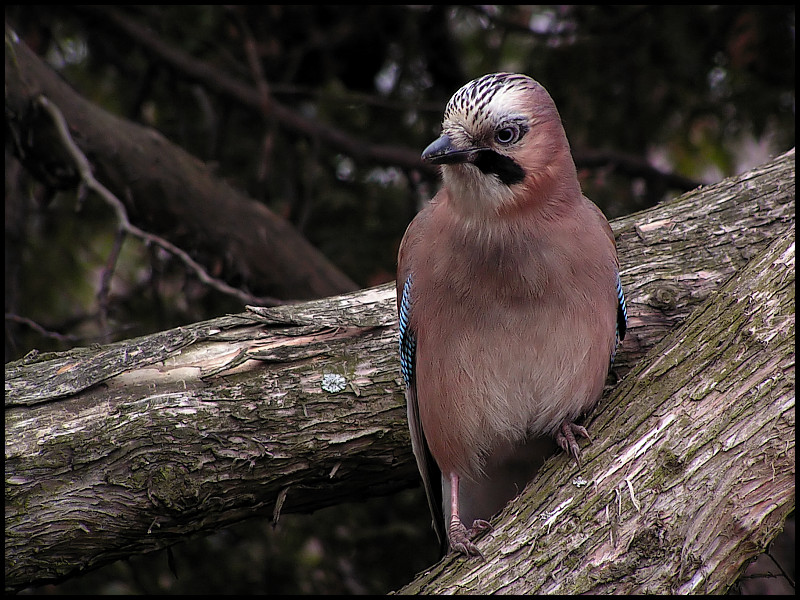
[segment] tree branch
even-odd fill
[[[579,168],[595,168],[603,166],[609,166],[631,178],[640,177],[646,180],[649,184],[660,183],[669,188],[687,191],[698,187],[701,183],[690,178],[678,174],[663,171],[652,165],[645,159],[619,152],[590,150],[577,150],[572,153],[576,164]]]
[[[585,466],[578,472],[568,460],[551,459],[519,499],[508,506],[480,545],[488,562],[465,561],[451,556],[401,591],[408,594],[492,593],[517,594],[724,594],[748,564],[780,531],[795,502],[794,471],[794,239],[782,235],[694,313],[687,322],[655,347],[593,415],[591,427],[602,438],[587,449]]]
[[[177,257],[205,284],[223,293],[236,298],[245,303],[283,304],[284,302],[275,298],[260,298],[228,285],[224,282],[209,275],[206,270],[189,256],[186,252],[160,237],[149,233],[130,223],[124,204],[93,176],[89,162],[74,142],[71,136],[61,111],[44,96],[40,96],[34,101],[50,115],[55,124],[59,139],[74,162],[80,176],[81,182],[103,199],[115,212],[121,231],[131,234],[145,242],[157,245]]]
[[[306,117],[279,102],[268,94],[262,78],[257,75],[257,67],[251,53],[247,53],[250,70],[255,73],[256,87],[250,86],[169,45],[148,29],[123,16],[118,9],[112,7],[86,6],[79,9],[112,26],[138,44],[152,56],[192,80],[200,82],[214,92],[227,96],[242,105],[274,118],[284,127],[325,144],[357,161],[394,165],[402,168],[436,173],[436,168],[421,162],[419,150],[376,144],[353,136],[319,120]],[[690,178],[660,170],[643,159],[618,152],[575,150],[574,157],[578,168],[595,168],[601,166],[612,166],[628,176],[645,178],[649,183],[658,182],[670,188],[686,191],[701,185]],[[471,7],[482,14],[486,14],[484,10]],[[446,100],[441,103],[439,110],[444,106]]]
[[[126,203],[127,216],[139,229],[170,240],[174,249],[181,248],[197,262],[221,268],[226,281],[242,281],[250,290],[249,297],[306,298],[326,296],[355,289],[355,284],[332,264],[287,222],[271,213],[265,206],[245,197],[211,173],[208,167],[152,130],[113,116],[88,102],[70,88],[6,28],[6,124],[16,142],[15,151],[21,161],[43,181],[63,187],[75,186],[82,179],[75,163],[76,152],[69,153],[53,141],[54,129],[51,115],[37,109],[36,99],[44,96],[63,116],[76,149],[90,161],[94,178],[116,197]],[[49,165],[48,171],[42,174],[42,165]]]
[[[126,556],[165,547],[188,535],[215,529],[260,512],[302,511],[398,490],[418,481],[408,439],[398,362],[393,286],[384,286],[298,305],[259,309],[102,347],[32,357],[6,365],[6,584],[8,591],[67,577]],[[788,363],[786,337],[793,335],[793,313],[786,314],[794,273],[789,249],[772,243],[791,238],[794,224],[794,154],[793,150],[759,169],[612,223],[617,237],[630,316],[629,332],[618,356],[620,373],[637,368],[590,417],[596,443],[587,449],[588,466],[578,474],[593,485],[573,488],[576,473],[563,456],[551,458],[522,498],[509,506],[496,531],[485,542],[487,566],[446,561],[417,585],[454,587],[453,573],[469,575],[458,584],[469,589],[540,589],[587,590],[635,589],[635,557],[681,558],[679,575],[669,582],[653,567],[652,590],[713,590],[737,573],[705,572],[705,564],[720,565],[702,519],[673,517],[670,493],[683,489],[683,506],[702,507],[719,483],[728,517],[717,540],[742,539],[730,555],[734,571],[766,543],[795,499],[785,491],[786,464],[794,465],[793,402],[784,395],[793,382],[793,349]],[[551,568],[538,582],[499,569],[498,559],[514,564],[526,555],[528,562],[547,561]],[[526,537],[507,521],[511,513],[524,529],[536,515],[550,515]],[[567,502],[557,514],[549,497]],[[671,332],[676,332],[655,351],[650,350]],[[720,288],[749,262],[738,278]]]
[[[330,146],[360,162],[370,162],[393,165],[406,169],[427,170],[435,174],[436,169],[421,162],[419,150],[375,143],[358,138],[319,120],[307,117],[277,101],[273,96],[266,103],[262,90],[241,81],[169,45],[147,28],[124,16],[114,7],[84,6],[79,9],[96,18],[102,18],[104,22],[128,37],[152,56],[189,79],[201,83],[214,92],[232,99],[238,103],[277,120],[283,127]]]

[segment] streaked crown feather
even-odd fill
[[[519,92],[544,89],[534,80],[526,75],[502,72],[485,75],[470,82],[461,87],[452,97],[447,104],[444,113],[444,121],[448,121],[458,115],[470,115],[473,120],[480,116],[486,117],[492,102],[498,94],[510,91]]]

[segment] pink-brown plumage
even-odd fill
[[[444,187],[410,224],[400,247],[398,263],[398,308],[406,317],[401,333],[416,342],[410,359],[404,354],[404,369],[411,373],[407,383],[412,441],[440,535],[444,529],[442,520],[449,521],[449,545],[467,554],[479,554],[463,524],[477,520],[479,527],[524,487],[545,456],[554,436],[563,444],[564,429],[599,400],[617,342],[618,320],[625,310],[618,286],[618,265],[612,232],[602,212],[582,195],[568,143],[555,106],[544,88],[525,76],[498,74],[475,80],[457,92],[446,108],[442,137],[423,153],[423,158],[442,164]],[[437,469],[442,474],[442,497],[435,482]],[[448,501],[452,486],[458,487],[455,502]],[[443,512],[437,504],[443,496]]]

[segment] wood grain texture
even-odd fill
[[[629,332],[618,356],[618,374],[626,376],[592,414],[587,424],[596,441],[585,449],[586,467],[578,473],[563,455],[550,459],[522,498],[509,505],[490,536],[479,542],[488,563],[443,562],[404,591],[541,592],[603,591],[720,591],[773,536],[794,504],[794,263],[794,151],[748,173],[688,194],[677,200],[614,222],[630,316]],[[391,285],[296,305],[250,311],[110,345],[28,357],[6,366],[6,590],[62,579],[131,554],[149,551],[256,514],[308,510],[409,487],[418,481],[407,432],[397,347],[394,289]]]

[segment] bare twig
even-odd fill
[[[257,44],[254,36],[246,21],[238,11],[231,11],[242,34],[244,50],[253,79],[261,101],[261,112],[266,116],[267,130],[264,135],[258,166],[258,182],[266,181],[269,175],[274,141],[275,119],[270,117],[270,106],[272,102],[271,87],[267,80],[262,67],[257,49]]]
[[[241,104],[258,110],[264,115],[274,119],[283,127],[326,145],[349,156],[358,162],[370,162],[395,165],[403,169],[425,171],[431,173],[436,169],[421,163],[418,150],[396,146],[373,144],[316,119],[307,117],[271,97],[268,103],[268,110],[264,112],[264,100],[259,86],[253,87],[171,46],[148,29],[127,18],[123,18],[115,7],[85,6],[79,9],[101,17],[111,25],[124,33],[159,60],[182,73],[185,77],[199,82],[211,90],[228,97]],[[595,168],[610,165],[620,172],[632,177],[643,177],[649,181],[660,181],[671,188],[686,191],[699,186],[699,182],[677,174],[661,171],[639,156],[588,150],[572,152],[578,168]],[[257,74],[253,69],[253,61],[246,41],[245,46],[251,71]],[[446,98],[442,102],[424,107],[429,110],[438,104],[437,113],[445,106]],[[482,9],[471,8],[495,19]],[[535,33],[525,28],[528,33]]]
[[[76,336],[69,334],[63,334],[53,331],[47,329],[32,319],[11,313],[5,313],[5,320],[25,325],[29,327],[44,337],[50,338],[59,341],[73,343],[81,339]]]
[[[765,553],[768,557],[778,569],[780,571],[780,575],[784,578],[793,590],[796,587],[794,578],[773,555],[772,542],[768,549]],[[779,575],[774,575],[777,577]]]
[[[147,243],[159,246],[177,257],[194,272],[200,281],[222,293],[236,298],[246,304],[274,305],[285,304],[288,302],[275,298],[267,297],[258,297],[231,286],[225,282],[213,277],[183,250],[161,237],[142,230],[130,222],[124,205],[116,196],[94,177],[89,161],[75,143],[70,133],[66,122],[60,110],[44,96],[39,95],[36,101],[38,105],[48,113],[53,120],[61,141],[73,160],[85,185],[100,196],[115,211],[121,230]]]
[[[104,343],[110,342],[110,331],[108,325],[109,296],[110,292],[112,279],[126,235],[125,230],[121,228],[116,232],[113,245],[101,275],[100,287],[97,294],[98,304],[98,318],[103,338]]]
[[[594,168],[608,166],[630,177],[641,177],[651,182],[659,181],[671,188],[686,191],[699,187],[703,183],[675,173],[665,172],[650,164],[646,159],[633,155],[618,152],[603,150],[604,151],[576,150],[573,155],[577,168]]]
[[[257,49],[257,44],[250,28],[245,20],[238,12],[234,12],[237,24],[242,33],[244,49],[250,71],[256,86],[262,105],[262,110],[263,114],[268,115],[271,102],[271,97],[270,88],[263,71],[260,61]]]
[[[200,82],[213,91],[230,98],[243,105],[262,111],[262,98],[254,87],[222,72],[168,44],[148,29],[123,16],[114,8],[95,6],[83,6],[79,9],[96,17],[103,17],[107,23],[131,38],[159,60],[180,72],[189,79]],[[307,117],[272,98],[269,107],[269,116],[273,117],[286,129],[317,140],[351,157],[356,161],[396,165],[402,168],[412,168],[435,173],[436,168],[423,164],[418,150],[391,145],[373,144],[316,119]]]

